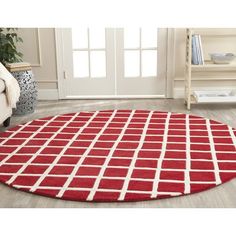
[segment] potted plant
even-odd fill
[[[16,28],[0,28],[0,62],[5,65],[8,63],[11,63],[22,62],[22,58],[23,54],[22,53],[18,51],[17,46],[18,43],[22,43],[23,41],[21,37],[19,37],[17,33],[18,29]]]
[[[13,115],[23,115],[28,114],[34,112],[37,100],[37,95],[36,82],[33,75],[30,64],[26,62],[22,63],[18,62],[22,62],[22,58],[23,54],[19,52],[17,47],[18,43],[22,43],[23,42],[22,38],[17,35],[18,28],[0,28],[0,61],[8,70],[13,76],[17,80],[20,87],[21,93],[19,100],[15,109],[13,109]]]

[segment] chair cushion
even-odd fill
[[[5,89],[5,83],[1,78],[0,81],[0,93],[4,93],[3,92]]]

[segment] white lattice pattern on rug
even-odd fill
[[[0,181],[16,188],[38,194],[65,199],[87,201],[127,201],[144,200],[175,196],[197,192],[216,186],[236,176],[236,131],[227,125],[200,117],[191,115],[156,111],[134,110],[110,110],[108,111],[84,112],[68,114],[39,119],[20,125],[0,134]]]

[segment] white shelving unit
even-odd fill
[[[192,81],[196,80],[205,81],[217,81],[222,80],[220,81],[235,80],[236,82],[236,77],[224,78],[226,77],[218,78],[211,78],[213,77],[205,78],[194,78],[193,75],[196,72],[217,72],[221,71],[221,72],[225,71],[234,72],[234,70],[236,74],[236,63],[234,62],[233,62],[229,64],[214,64],[210,61],[204,61],[204,65],[192,65],[192,36],[195,32],[194,33],[194,29],[187,29],[186,36],[186,60],[185,81],[185,103],[189,111],[191,108],[191,104],[202,103],[197,101],[193,95],[192,85]],[[235,37],[236,35],[232,35],[229,31],[229,33],[223,33],[220,37],[230,37],[234,36]],[[210,101],[216,103],[223,102],[225,102],[225,101],[222,97],[222,102],[220,98],[215,101]],[[214,37],[214,34],[203,34],[202,36]],[[215,36],[219,37],[219,33]],[[236,102],[236,99],[232,102]]]

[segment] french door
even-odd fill
[[[167,30],[154,28],[153,29],[135,28],[130,29],[116,28],[96,29],[74,28],[72,29],[60,29],[57,33],[57,50],[60,70],[59,70],[59,94],[61,99],[86,98],[100,98],[139,97],[164,97],[166,84],[166,54]]]

